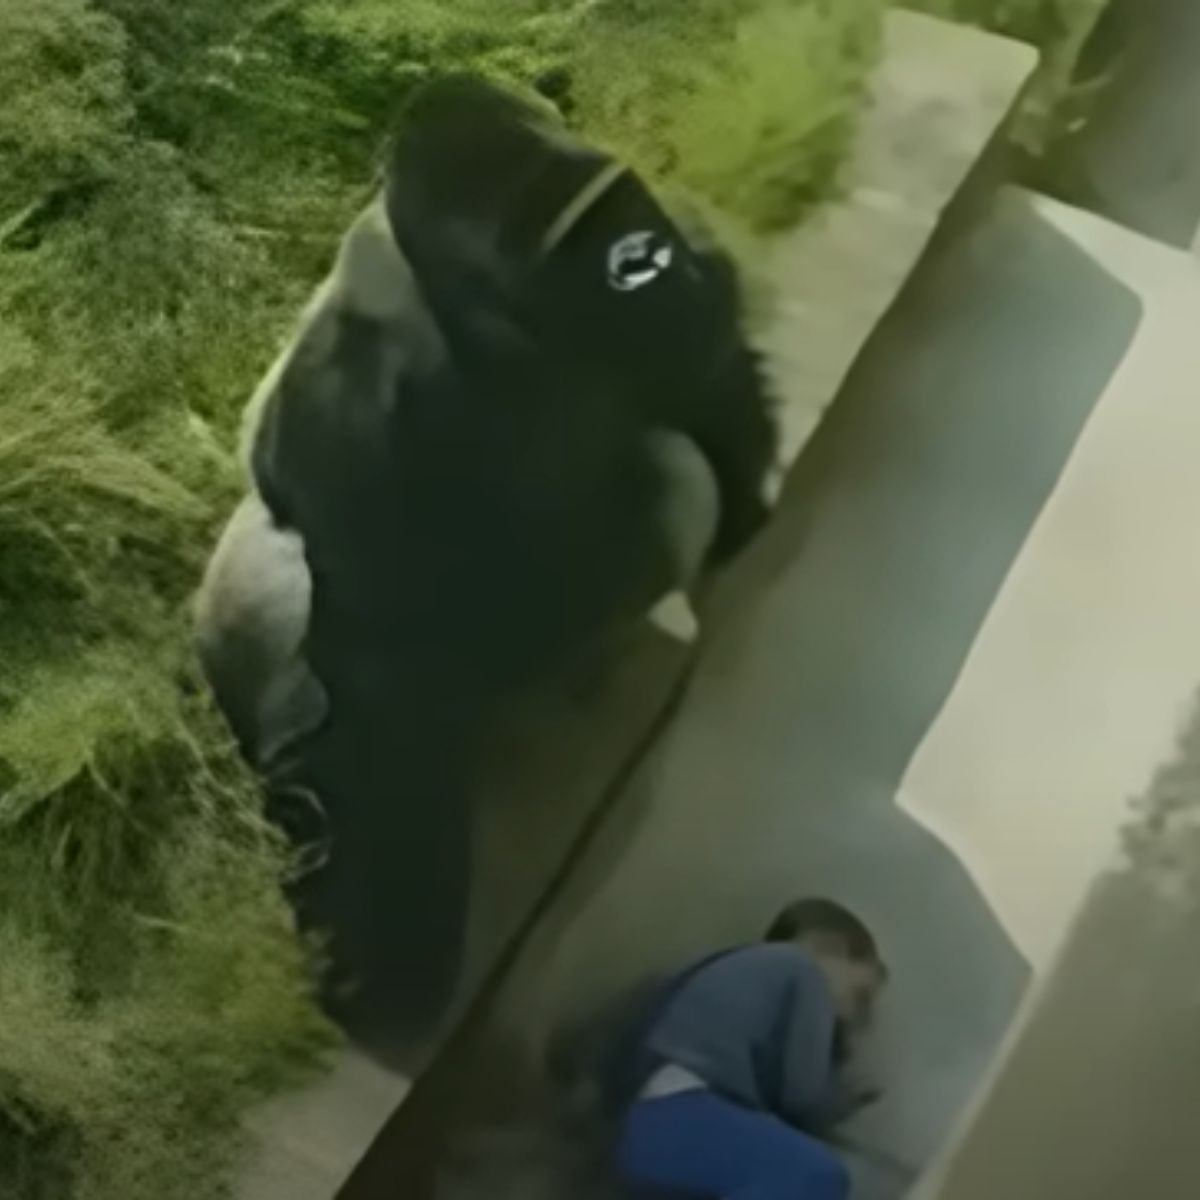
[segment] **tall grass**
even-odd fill
[[[286,857],[260,816],[258,795],[194,678],[183,611],[213,532],[239,483],[225,432],[305,279],[279,269],[258,238],[241,236],[209,169],[175,137],[171,122],[190,86],[179,73],[153,78],[159,48],[198,55],[190,70],[202,70],[206,48],[183,35],[155,40],[129,15],[165,31],[180,6],[33,0],[0,6],[0,1194],[19,1200],[208,1200],[223,1194],[246,1105],[319,1061],[330,1036],[311,1001],[305,951],[293,935],[278,889]]]
[[[365,45],[374,48],[363,73],[390,60],[394,78],[416,80],[446,69],[470,69],[519,87],[547,91],[581,133],[618,153],[657,185],[678,188],[755,230],[799,220],[808,206],[829,193],[859,106],[864,81],[874,57],[884,0],[460,0],[452,5],[435,0],[361,0],[353,4],[317,0],[309,9],[303,35],[317,39],[325,55],[342,60]]]
[[[238,1114],[252,1097],[268,1093],[318,1056],[329,1037],[310,1002],[304,953],[291,932],[277,887],[285,856],[259,815],[257,795],[190,677],[186,638],[175,597],[184,593],[205,539],[207,510],[199,496],[106,429],[95,408],[73,396],[40,392],[9,338],[0,389],[0,841],[0,1194],[16,1197],[203,1200],[216,1196],[239,1138]]]
[[[21,1198],[101,1200],[125,1196],[193,1200],[222,1196],[231,1156],[243,1142],[238,1117],[249,1102],[282,1086],[318,1054],[326,1038],[297,982],[300,954],[286,927],[276,890],[268,884],[277,866],[267,837],[222,827],[222,816],[177,821],[148,850],[138,875],[162,874],[159,886],[124,895],[121,919],[110,911],[89,916],[89,936],[101,936],[103,960],[81,966],[77,915],[48,921],[44,895],[13,895],[15,888],[32,880],[34,865],[52,874],[70,871],[56,844],[7,826],[0,866],[7,874],[4,899],[20,913],[0,923],[3,984],[0,988],[0,1193]],[[35,894],[50,886],[38,879]]]
[[[627,0],[595,9],[585,24],[586,36],[577,56],[570,95],[576,121],[592,138],[610,146],[654,181],[677,189],[758,231],[794,224],[814,204],[829,195],[854,128],[865,80],[876,54],[882,5],[873,0],[844,4],[822,1],[766,0],[753,4],[698,0],[666,0],[653,6]]]

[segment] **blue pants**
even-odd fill
[[[706,1090],[697,1089],[658,1099],[638,1101],[628,1114],[620,1145],[620,1170],[625,1181],[654,1194],[710,1200],[846,1200],[850,1188],[846,1168],[830,1148],[770,1115],[735,1105]]]

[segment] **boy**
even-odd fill
[[[668,981],[640,1025],[631,1052],[635,1099],[625,1115],[618,1153],[622,1178],[640,1188],[713,1200],[844,1200],[850,1187],[844,1165],[818,1137],[876,1096],[848,1083],[846,1070],[855,1042],[868,1025],[888,974],[872,935],[858,918],[831,900],[809,899],[788,906],[773,923],[763,943],[711,956]]]

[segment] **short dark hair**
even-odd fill
[[[788,942],[797,940],[811,934],[832,936],[840,941],[850,958],[856,961],[883,964],[876,940],[865,924],[845,907],[832,900],[821,898],[806,898],[789,904],[776,917],[768,929],[765,940],[769,942]]]

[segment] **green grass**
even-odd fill
[[[88,937],[99,939],[99,947],[79,945],[81,896],[45,894],[51,886],[36,880],[29,895],[11,894],[38,867],[53,874],[75,871],[61,844],[38,835],[7,840],[0,867],[15,874],[4,886],[5,898],[26,920],[8,913],[0,928],[5,983],[0,990],[0,1194],[105,1200],[119,1196],[184,1200],[221,1195],[231,1153],[242,1143],[237,1119],[248,1103],[275,1090],[308,1066],[327,1040],[297,981],[300,953],[285,929],[272,879],[278,866],[269,838],[239,820],[232,797],[228,810],[158,821],[157,837],[134,859],[106,844],[100,853],[124,866],[129,877],[108,896],[103,911],[85,911]],[[103,840],[94,816],[86,822],[87,837]],[[113,842],[131,842],[128,830],[108,829]],[[54,920],[55,903],[69,908]],[[77,820],[67,825],[79,837]]]
[[[792,224],[830,193],[854,128],[865,78],[876,56],[882,6],[873,0],[855,4],[766,0],[752,4],[713,0],[662,0],[654,4],[625,1],[597,9],[586,27],[585,43],[576,57],[570,95],[574,120],[591,138],[614,149],[647,177],[759,232]]]
[[[440,72],[472,69],[521,89],[551,91],[574,126],[626,158],[660,186],[744,231],[795,222],[833,191],[877,44],[883,0],[195,0],[6,0],[0,7],[0,1195],[18,1200],[216,1200],[224,1194],[245,1108],[320,1063],[332,1037],[310,1002],[306,953],[293,937],[277,886],[288,861],[261,817],[258,797],[197,681],[187,636],[187,603],[217,530],[243,484],[233,452],[240,410],[296,312],[328,264],[338,235],[371,190],[379,141],[413,85]]]
[[[876,54],[882,0],[609,0],[460,0],[452,6],[435,0],[412,0],[400,5],[384,0],[318,0],[308,8],[303,33],[327,60],[355,62],[355,72],[387,78],[386,92],[398,77],[416,80],[447,69],[469,69],[525,90],[553,81],[552,92],[574,128],[623,157],[657,185],[676,189],[756,230],[798,220],[808,207],[830,193],[858,111],[863,82]]]

